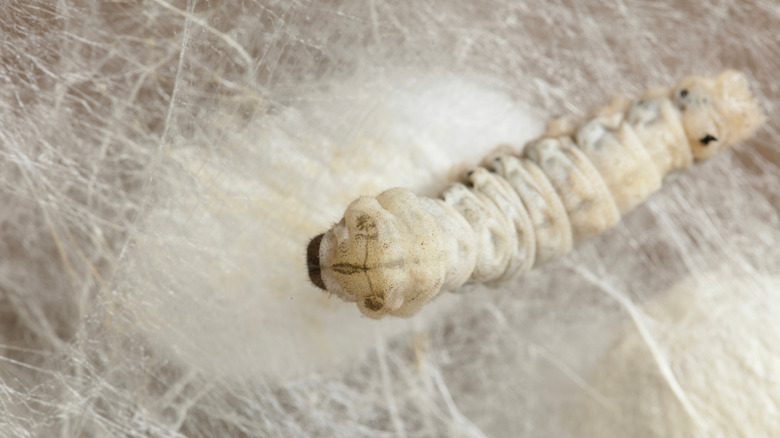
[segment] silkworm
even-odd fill
[[[467,282],[495,283],[507,280],[570,251],[572,246],[602,233],[615,225],[625,213],[659,190],[666,175],[688,169],[694,162],[704,160],[752,135],[765,119],[743,73],[726,71],[715,77],[689,76],[672,88],[649,89],[635,100],[619,95],[578,126],[565,119],[552,119],[544,136],[525,145],[521,156],[500,153],[487,156],[482,166],[468,173],[465,183],[453,183],[436,199],[416,195],[403,188],[390,189],[374,197],[360,197],[349,205],[342,219],[328,231],[311,239],[307,252],[309,278],[317,286],[349,302],[355,302],[363,315],[378,319],[388,314],[406,318],[416,313],[441,291],[454,291]]]

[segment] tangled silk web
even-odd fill
[[[780,435],[778,368],[780,321],[778,186],[778,125],[771,115],[780,94],[777,84],[780,7],[766,1],[643,2],[392,1],[158,0],[78,1],[11,0],[0,4],[0,436],[357,437],[511,436],[516,437],[755,437]],[[635,94],[650,86],[672,84],[686,74],[713,74],[728,68],[745,71],[770,119],[756,137],[677,178],[624,218],[620,225],[562,258],[494,290],[481,286],[439,298],[415,318],[373,321],[308,284],[304,256],[307,240],[332,224],[353,198],[399,185],[432,196],[458,173],[501,144],[518,148],[541,133],[545,119],[555,115],[582,116],[617,93]]]

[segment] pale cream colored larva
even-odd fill
[[[442,290],[455,290],[467,282],[502,282],[569,251],[573,245],[595,236],[614,226],[623,215],[660,188],[664,177],[671,172],[683,170],[752,135],[765,119],[743,73],[728,70],[715,77],[691,76],[680,81],[674,89],[650,89],[634,101],[620,95],[577,128],[564,120],[552,120],[544,137],[526,144],[523,157],[496,154],[486,158],[484,166],[467,174],[467,185],[456,183],[444,190],[440,200],[417,196],[405,189],[395,188],[374,197],[361,197],[349,205],[342,220],[327,232],[312,239],[306,255],[311,282],[346,301],[356,302],[362,314],[376,319],[389,315],[404,317],[413,315]]]

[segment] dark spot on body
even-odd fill
[[[675,102],[680,111],[685,111],[687,108],[687,103],[690,103],[688,97],[690,92],[686,89],[682,89],[676,93]]]
[[[310,280],[314,285],[323,290],[327,290],[325,286],[321,276],[321,269],[319,259],[319,252],[323,235],[322,233],[312,239],[307,246],[307,267]]]
[[[364,214],[359,216],[356,220],[356,229],[367,232],[376,230],[376,224],[374,220],[368,214]]]
[[[709,134],[706,135],[698,141],[704,146],[707,146],[710,142],[717,141],[717,138]]]
[[[369,296],[364,299],[364,303],[365,307],[372,311],[378,311],[382,309],[384,305],[384,300],[377,296]]]

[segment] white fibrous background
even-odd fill
[[[0,437],[63,437],[763,437],[780,436],[780,243],[778,123],[774,119],[780,66],[780,7],[770,1],[625,1],[197,0],[8,0],[0,8]],[[305,244],[336,222],[352,199],[400,186],[432,196],[498,146],[520,147],[540,134],[549,116],[582,117],[617,93],[636,95],[650,86],[671,85],[687,74],[715,74],[730,67],[746,73],[769,120],[756,136],[667,183],[613,229],[561,258],[499,287],[471,286],[440,296],[414,318],[375,321],[308,283]]]

